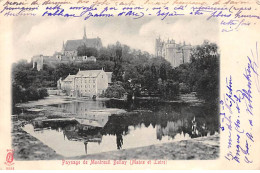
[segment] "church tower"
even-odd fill
[[[164,43],[161,39],[159,35],[159,37],[160,38],[156,39],[155,46],[155,55],[158,56],[162,56],[162,53],[163,49],[162,51]]]
[[[87,39],[86,32],[86,27],[84,25],[84,34],[83,39],[86,40]]]

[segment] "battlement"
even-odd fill
[[[162,57],[171,63],[172,67],[176,67],[184,63],[190,62],[190,56],[192,48],[191,44],[188,44],[188,46],[185,42],[177,44],[174,39],[168,39],[167,41],[161,40],[160,36],[157,40],[156,38],[155,47],[155,55],[159,57]]]

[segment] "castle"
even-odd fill
[[[159,37],[160,38],[156,39],[155,46],[155,55],[158,56],[165,58],[167,61],[171,63],[172,67],[177,67],[182,64],[190,62],[192,48],[190,44],[188,45],[185,44],[185,42],[182,44],[176,44],[174,39],[169,40],[168,38],[167,42],[164,41]]]
[[[33,68],[37,68],[38,72],[42,69],[44,64],[55,65],[61,63],[69,63],[74,62],[79,63],[87,61],[91,61],[96,62],[96,57],[90,56],[91,57],[83,56],[78,56],[78,53],[77,48],[81,46],[85,45],[86,47],[95,48],[98,50],[102,47],[102,43],[100,38],[99,37],[95,38],[87,38],[86,32],[86,28],[84,26],[84,34],[82,39],[74,40],[67,40],[65,44],[63,43],[61,52],[55,52],[52,56],[36,55],[32,57]]]

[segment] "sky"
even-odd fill
[[[13,27],[13,51],[13,61],[17,61],[21,59],[25,59],[29,61],[33,55],[37,55],[41,54],[46,55],[52,55],[56,51],[61,51],[63,41],[83,38],[84,25],[86,28],[87,37],[90,38],[100,37],[104,47],[110,44],[114,44],[118,41],[131,47],[131,48],[138,49],[154,54],[155,44],[155,39],[160,36],[162,39],[167,40],[168,38],[173,39],[178,43],[184,41],[193,45],[201,44],[204,40],[208,40],[212,42],[218,43],[218,21],[213,19],[207,21],[205,17],[168,17],[164,20],[154,16],[155,17],[144,17],[138,20],[126,17],[89,19],[86,21],[80,18],[48,17],[24,17],[15,19]]]

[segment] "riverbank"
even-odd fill
[[[14,156],[15,160],[50,160],[73,159],[104,159],[102,160],[111,159],[121,160],[138,159],[156,159],[179,160],[188,160],[192,159],[197,160],[210,160],[217,159],[219,155],[219,134],[215,135],[206,137],[197,138],[175,142],[161,144],[122,150],[113,151],[90,155],[85,155],[69,158],[64,157],[58,154],[52,149],[43,143],[26,132],[21,128],[27,121],[17,121],[13,122],[12,137],[12,144],[15,151]]]
[[[51,95],[47,97],[46,98],[34,101],[31,101],[24,103],[17,104],[16,106],[22,108],[30,108],[40,106],[52,105],[56,104],[69,103],[74,101],[78,102],[82,102],[90,100],[92,100],[93,99],[80,98],[65,96],[61,96]],[[191,94],[182,94],[175,100],[160,100],[160,98],[158,97],[138,97],[135,99],[140,100],[157,100],[161,102],[172,103],[181,103],[200,104],[205,102],[203,100],[199,100],[194,93],[189,93]],[[116,100],[122,101],[126,101],[124,99],[108,98],[98,98],[95,100],[99,101]]]
[[[63,158],[63,156],[57,154],[54,150],[50,148],[46,145],[26,132],[20,128],[27,122],[25,121],[16,121],[12,123],[12,146],[14,150],[14,156],[15,160],[59,160]]]
[[[122,150],[102,153],[91,155],[75,157],[70,159],[88,159],[119,160],[141,159],[145,160],[146,159],[156,160],[154,159],[175,160],[213,160],[219,158],[219,135],[215,135],[213,136],[203,137],[167,143],[156,145],[152,145],[148,146]]]

